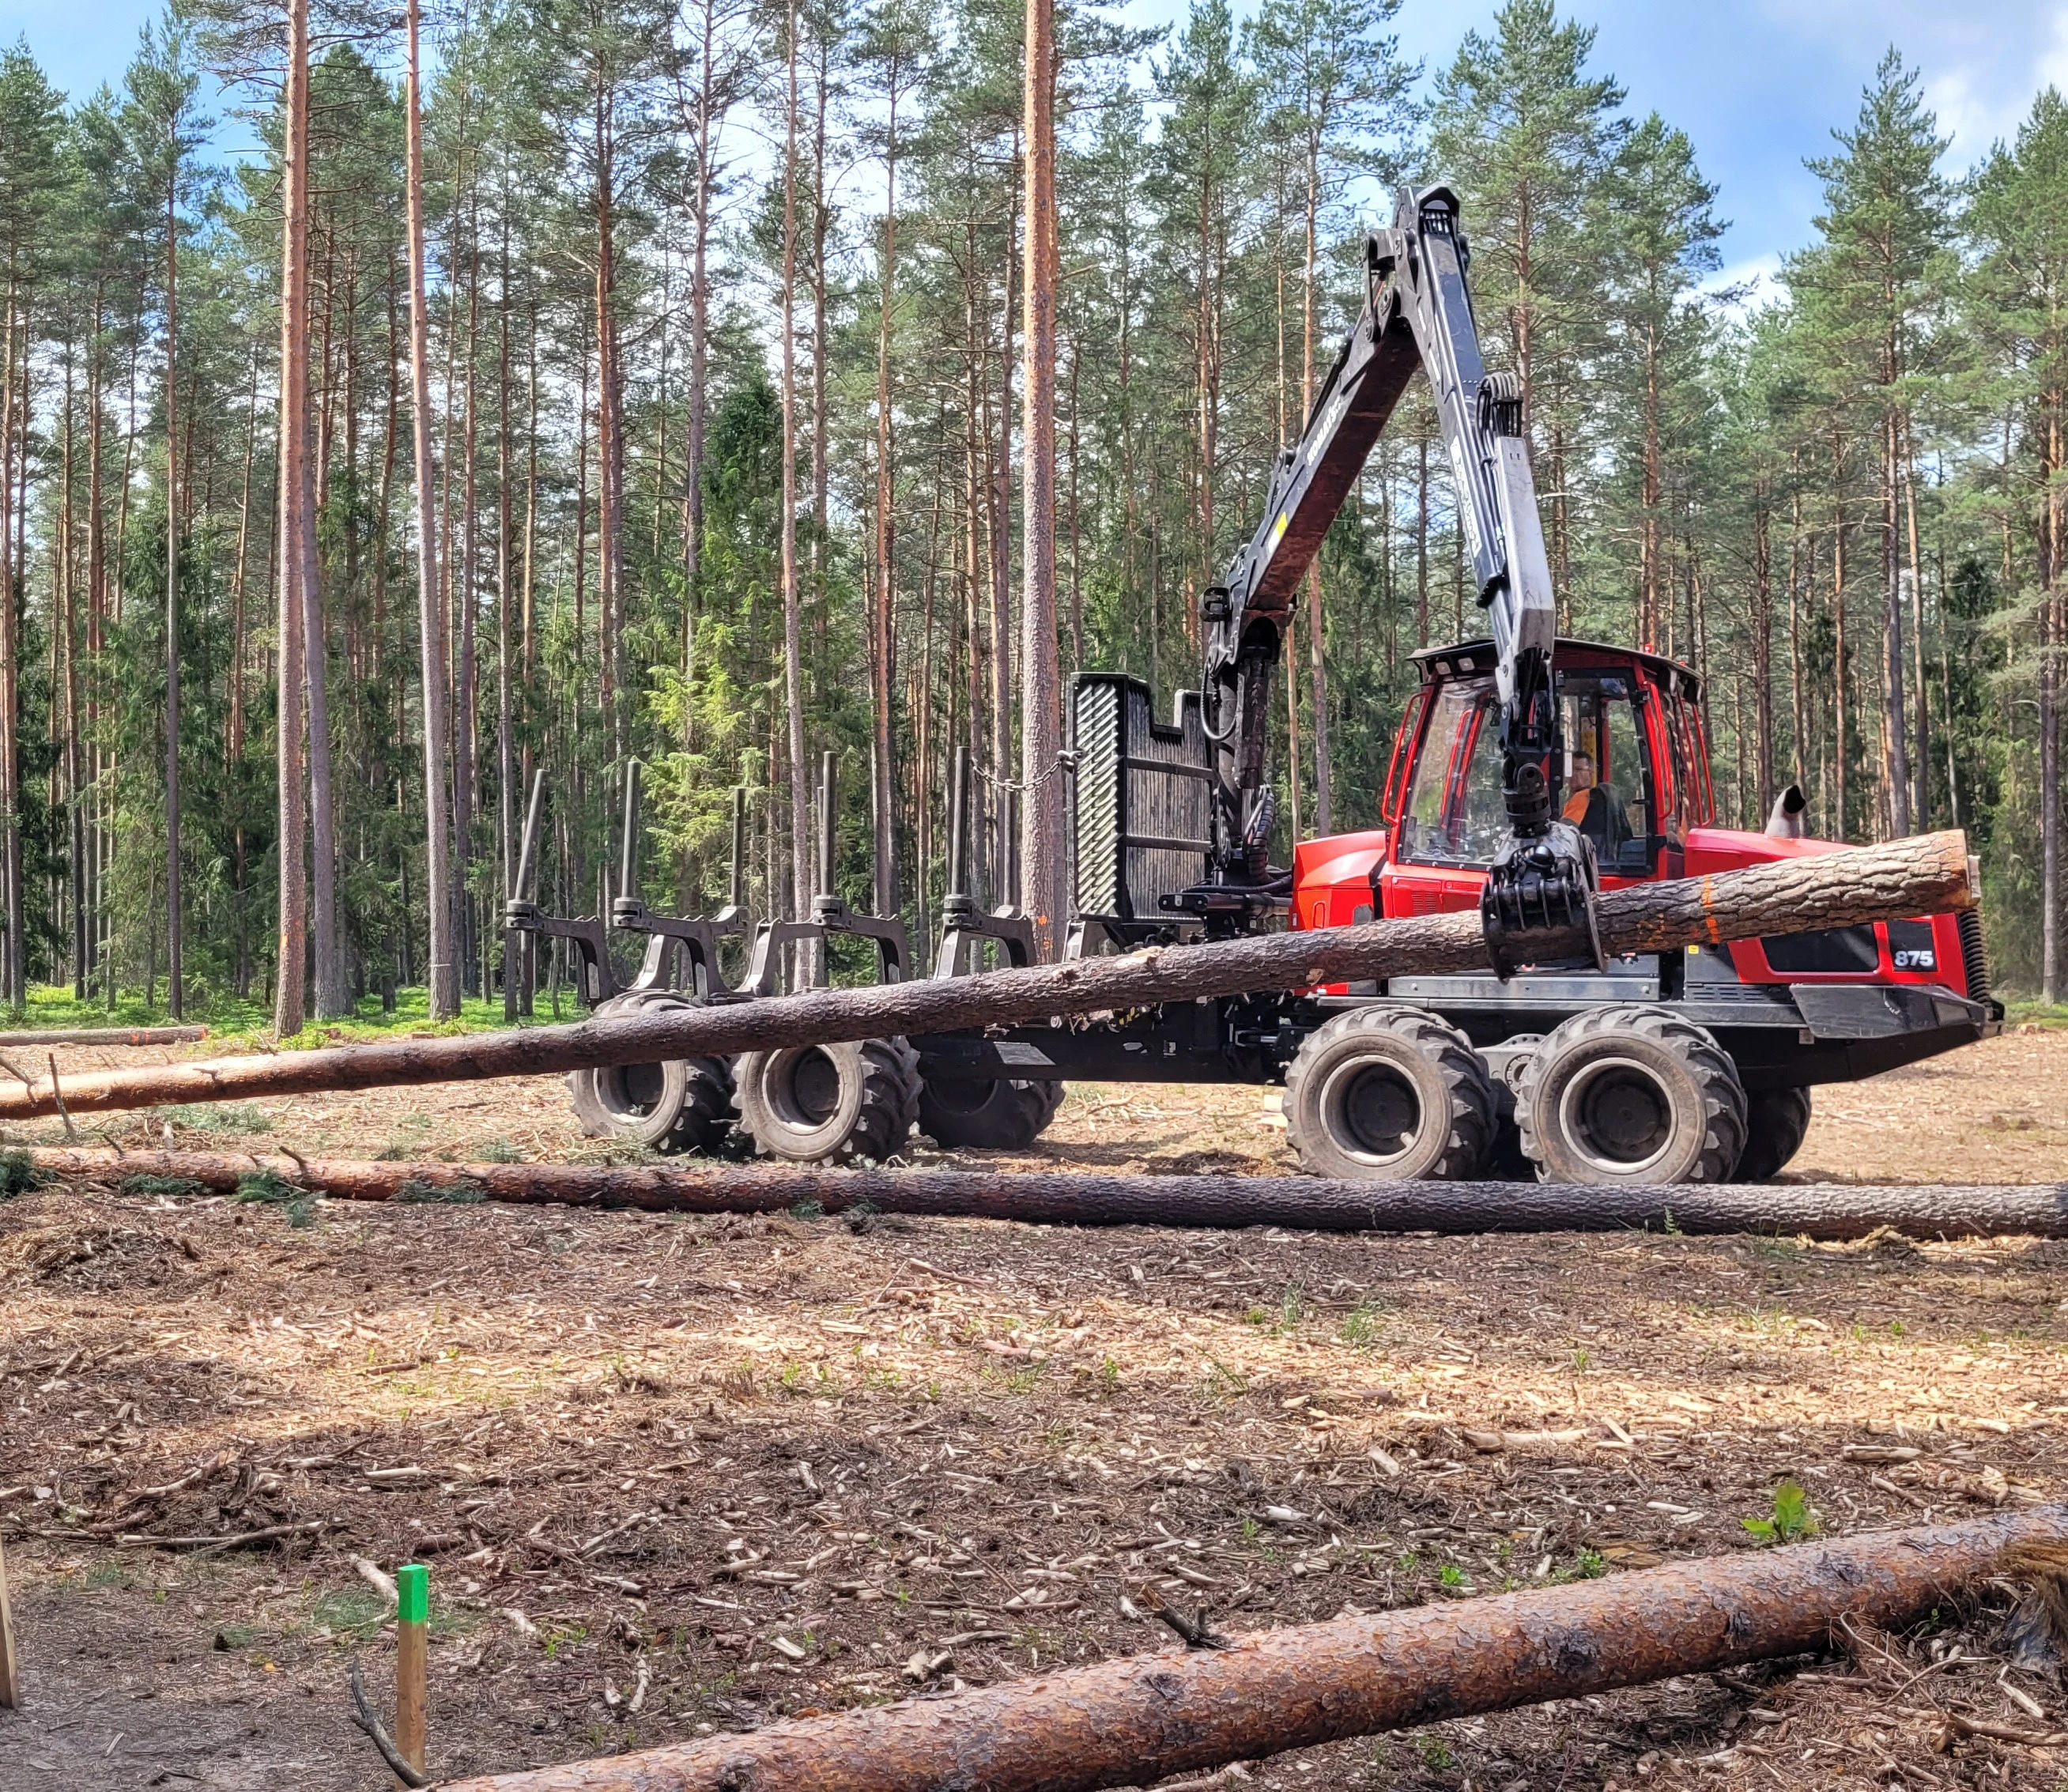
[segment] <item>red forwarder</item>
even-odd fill
[[[1206,676],[1157,723],[1148,686],[1123,674],[1085,674],[1073,694],[1076,952],[1240,934],[1279,923],[1309,928],[1478,906],[1496,971],[1254,995],[1080,1023],[921,1038],[926,1130],[946,1145],[1020,1146],[1046,1125],[1062,1079],[1283,1081],[1288,1138],[1304,1167],[1321,1174],[1378,1179],[1534,1174],[1556,1181],[1669,1183],[1769,1178],[1795,1154],[1808,1125],[1813,1085],[1860,1078],[1974,1041],[2001,1028],[1973,911],[1579,965],[1545,963],[1532,935],[1547,921],[1585,919],[1594,890],[1839,849],[1801,836],[1801,794],[1784,792],[1764,833],[1717,827],[1698,677],[1652,653],[1554,637],[1555,616],[1516,381],[1484,369],[1465,278],[1470,258],[1448,189],[1401,193],[1392,226],[1368,239],[1366,301],[1294,446],[1280,454],[1257,532],[1201,605]],[[1374,830],[1300,843],[1289,871],[1267,864],[1275,808],[1266,760],[1273,675],[1301,582],[1401,394],[1416,371],[1429,377],[1490,638],[1417,654],[1422,680],[1402,719]],[[975,934],[1025,927],[970,918]]]

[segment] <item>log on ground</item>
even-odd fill
[[[121,1046],[150,1046],[200,1042],[208,1037],[208,1028],[198,1024],[133,1028],[82,1028],[0,1032],[0,1048],[75,1045]]]
[[[813,990],[776,1000],[725,999],[686,1011],[648,1008],[632,1015],[572,1024],[147,1067],[0,1087],[0,1121],[70,1112],[71,1115],[154,1106],[540,1073],[1056,1019],[1244,992],[1303,988],[1329,983],[1489,968],[1479,918],[1476,911],[1400,918],[1343,928],[1282,933],[872,988]],[[1603,950],[1614,956],[1900,918],[1971,906],[1964,835],[1955,831],[1604,893],[1597,905]],[[1541,947],[1546,962],[1584,951],[1578,936],[1547,936]]]
[[[1893,1627],[1911,1622],[1964,1585],[2068,1547],[2068,1506],[1666,1565],[1598,1581],[1252,1633],[1219,1650],[1135,1656],[933,1699],[771,1725],[764,1729],[594,1761],[450,1782],[444,1792],[908,1792],[954,1786],[971,1792],[1090,1792],[1356,1737],[1826,1648],[1842,1622]]]
[[[1077,1225],[1151,1224],[1208,1228],[1268,1225],[1313,1231],[1458,1233],[1648,1230],[1856,1239],[1884,1229],[1919,1238],[2024,1235],[2068,1238],[2068,1184],[1929,1186],[1813,1184],[1567,1185],[1525,1183],[1370,1183],[1296,1176],[1139,1175],[996,1171],[780,1169],[677,1164],[620,1167],[322,1159],[173,1151],[125,1151],[55,1146],[30,1154],[44,1173],[117,1182],[136,1176],[181,1180],[226,1193],[261,1171],[330,1198],[369,1201],[464,1199],[698,1212],[774,1212],[810,1203],[830,1214],[860,1208],[893,1214]]]

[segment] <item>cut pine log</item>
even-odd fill
[[[1489,967],[1476,911],[1411,917],[1338,929],[1282,933],[872,988],[820,989],[774,1000],[723,1000],[690,1010],[653,1008],[576,1024],[150,1066],[0,1086],[0,1121],[68,1112],[71,1115],[154,1106],[543,1073],[1055,1019],[1228,995]],[[1972,906],[1964,834],[1946,832],[1690,879],[1634,886],[1602,894],[1598,907],[1601,944],[1613,956],[1769,935],[1830,928]],[[1552,936],[1543,943],[1546,960],[1581,954],[1580,939]]]
[[[933,1698],[773,1724],[754,1732],[518,1773],[447,1782],[442,1792],[898,1792],[952,1786],[978,1792],[1093,1792],[1325,1743],[1826,1648],[1843,1623],[1892,1628],[1912,1622],[1967,1583],[2044,1562],[2068,1545],[2068,1506],[1686,1562],[1580,1583],[1251,1633],[1224,1648],[1144,1654]]]
[[[117,1182],[136,1176],[179,1179],[226,1193],[259,1171],[334,1199],[371,1201],[474,1199],[706,1213],[780,1212],[808,1203],[830,1214],[860,1208],[895,1214],[1077,1225],[1151,1224],[1208,1228],[1268,1225],[1314,1231],[1464,1233],[1651,1229],[1696,1233],[1747,1232],[1844,1240],[1888,1229],[1910,1236],[2068,1236],[2068,1184],[1956,1186],[1785,1184],[1646,1186],[1443,1182],[1378,1183],[1296,1176],[1122,1175],[1061,1171],[784,1169],[678,1164],[617,1167],[313,1159],[174,1151],[128,1151],[62,1147],[32,1151],[37,1168],[59,1175]]]
[[[200,1024],[135,1028],[59,1028],[0,1032],[0,1049],[65,1045],[122,1046],[146,1046],[198,1042],[208,1037],[208,1028]]]

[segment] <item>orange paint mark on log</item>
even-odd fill
[[[1713,910],[1713,880],[1712,876],[1705,874],[1702,881],[1701,901],[1704,910],[1710,943],[1712,947],[1720,946],[1723,943],[1720,925]]]

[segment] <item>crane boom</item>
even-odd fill
[[[1242,906],[1268,894],[1275,882],[1264,861],[1274,812],[1265,767],[1269,685],[1300,584],[1416,369],[1427,372],[1453,479],[1464,542],[1496,647],[1504,801],[1513,840],[1491,872],[1481,908],[1497,969],[1512,968],[1531,934],[1589,916],[1598,878],[1589,844],[1555,815],[1548,764],[1559,741],[1552,669],[1557,613],[1522,420],[1521,392],[1513,375],[1485,371],[1467,280],[1470,258],[1453,192],[1436,186],[1398,193],[1392,225],[1367,237],[1366,303],[1314,400],[1299,441],[1279,454],[1262,519],[1221,583],[1204,593],[1203,714],[1214,772],[1213,882],[1223,907]]]

